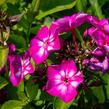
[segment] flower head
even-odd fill
[[[25,75],[30,74],[34,72],[34,69],[31,63],[30,62],[29,52],[26,52],[23,57],[22,57],[18,55],[10,55],[9,58],[10,72],[10,80],[14,87],[15,86],[16,86],[24,79]]]
[[[48,56],[51,51],[55,50],[59,50],[60,48],[60,42],[59,38],[57,34],[54,35],[54,32],[53,34],[51,29],[50,31],[47,26],[45,26],[41,28],[38,33],[35,37],[35,38],[32,39],[30,45],[30,53],[33,59],[36,63],[37,64],[39,64],[45,60]]]
[[[83,76],[81,72],[79,72],[81,71],[77,72],[77,68],[73,60],[70,60],[66,61],[66,60],[62,62],[61,65],[53,65],[48,67],[48,79],[47,83],[45,87],[46,91],[53,96],[56,96],[63,100],[65,102],[69,102],[74,99],[77,95],[77,91],[76,89],[79,85],[79,84],[83,82]]]

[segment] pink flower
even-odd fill
[[[70,16],[66,16],[64,17],[59,19],[53,22],[52,23],[50,29],[51,27],[52,33],[56,33],[55,32],[58,34],[65,32],[67,32],[71,30],[71,28],[69,24],[69,22],[71,18]]]
[[[72,15],[69,21],[69,24],[71,28],[76,28],[83,24],[83,23],[87,22],[88,17],[89,15],[85,13],[81,12],[80,13],[76,13]]]
[[[43,62],[48,56],[51,51],[55,50],[59,50],[60,48],[60,40],[57,34],[54,34],[56,33],[52,30],[51,29],[49,30],[47,26],[45,26],[41,28],[38,33],[35,37],[35,38],[32,39],[30,45],[30,53],[33,59],[36,63],[37,64],[39,64]]]
[[[83,75],[80,71],[78,72],[77,73],[77,68],[73,60],[67,60],[69,61],[64,61],[60,64],[62,65],[53,65],[48,67],[48,79],[47,83],[45,87],[45,89],[50,95],[59,97],[61,99],[65,102],[69,102],[73,100],[77,95],[77,90],[76,90],[79,85],[79,84],[83,82]]]
[[[66,16],[57,20],[53,22],[52,23],[50,29],[51,27],[53,31],[57,32],[57,34],[59,34],[65,32],[71,31],[73,29],[78,27],[82,24],[86,22],[89,15],[85,13],[81,12],[82,13],[76,13],[71,16]]]
[[[24,78],[27,74],[30,74],[34,72],[34,69],[31,63],[30,62],[29,52],[26,52],[23,57],[22,57],[18,55],[10,55],[9,58],[10,74],[10,80],[13,85],[13,86],[17,86]]]
[[[88,29],[84,32],[85,34],[83,35],[90,35],[92,39],[96,42],[97,46],[102,47],[109,53],[109,35],[104,32],[101,30],[97,28],[93,27],[92,27]]]

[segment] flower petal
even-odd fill
[[[69,72],[71,72],[73,76],[76,72],[77,70],[77,69],[76,65],[73,60],[69,60],[67,61],[63,61],[61,65],[61,69],[63,69],[66,73],[66,75],[69,75]]]
[[[39,48],[38,46],[33,46],[31,47],[30,48],[30,52],[31,56],[37,65],[38,64],[39,64],[43,62],[48,56],[48,51],[46,49],[45,51],[43,47]]]
[[[61,79],[61,75],[59,73],[60,70],[58,64],[57,66],[53,66],[53,65],[49,67],[48,68],[47,72],[49,73],[47,73],[48,79],[54,80],[53,79],[57,80],[55,79]]]
[[[104,57],[105,55],[105,50],[103,48],[97,47],[96,49],[92,51],[92,55],[99,57]]]
[[[24,77],[22,71],[21,61],[21,57],[19,56],[9,56],[10,66],[10,80],[14,87],[15,86],[16,86],[22,81]]]
[[[48,43],[48,48],[49,52],[51,50],[59,50],[61,47],[60,43],[60,39],[57,35],[53,41]],[[52,48],[53,49],[49,49],[50,45]]]
[[[49,30],[47,26],[43,26],[38,32],[38,34],[34,37],[39,39],[40,39],[40,40],[45,42],[49,37]]]
[[[46,48],[43,47],[43,42],[37,39],[32,39],[31,44],[30,42],[30,47],[29,52],[30,50],[30,54],[37,65],[38,64],[39,64],[43,62],[48,56],[48,50],[47,52]]]
[[[75,99],[76,95],[77,97],[77,92],[75,88],[74,88],[70,85],[68,85],[67,88],[68,89],[64,91],[67,91],[63,93],[60,93],[58,97],[62,99],[63,101],[67,103],[73,101],[71,100]]]

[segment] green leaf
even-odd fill
[[[26,85],[25,88],[25,89],[27,96],[30,100],[30,101],[35,99],[37,95],[38,91],[38,85],[34,84],[31,80],[29,80]]]
[[[21,48],[25,49],[26,47],[26,43],[25,39],[21,36],[20,36],[13,34],[10,36],[10,40],[15,44],[17,48]]]
[[[39,26],[32,27],[30,30],[30,31],[32,34],[36,34],[39,29],[40,29],[41,25],[37,25]]]
[[[104,88],[103,86],[104,89],[106,100],[108,99],[109,101],[109,75],[107,71],[107,75],[106,73],[103,77],[102,75],[102,78],[104,82]]]
[[[33,105],[29,103],[29,104],[26,105],[22,108],[25,109],[37,109],[35,108],[34,107]]]
[[[31,24],[33,22],[34,18],[36,15],[39,8],[40,0],[33,0],[31,4],[28,5],[28,9],[27,14],[28,22]]]
[[[24,105],[21,101],[15,100],[10,100],[6,102],[2,105],[1,109],[22,109],[22,108]]]
[[[11,16],[15,15],[20,14],[20,12],[16,3],[15,5],[11,3],[7,3],[7,13]],[[13,10],[14,10],[14,11],[13,12]]]
[[[98,86],[100,87],[92,87],[91,89],[94,96],[96,96],[96,97],[98,101],[98,103],[103,103],[105,100],[105,96],[103,88],[103,86]]]
[[[59,99],[60,98],[55,98],[55,99],[53,103],[53,109],[68,109],[71,105],[71,101],[70,103],[66,103]]]
[[[0,5],[4,4],[6,1],[7,0],[0,0]]]
[[[4,46],[0,46],[0,68],[4,67],[5,63],[6,64],[8,53],[9,52],[8,47]]]
[[[67,4],[56,5],[55,7],[46,11],[42,11],[44,10],[40,9],[38,16],[36,16],[36,20],[37,18],[39,20],[48,15],[61,11],[73,8],[75,6],[76,2],[76,1],[72,2],[71,2]],[[52,5],[53,0],[52,0],[49,5]],[[59,1],[54,1],[57,2]],[[47,6],[46,4],[45,6]],[[61,2],[62,2],[62,1],[61,0]],[[63,3],[64,3],[64,2],[63,1]]]
[[[33,0],[31,5],[31,9],[32,8],[34,9],[31,11],[36,12],[37,12],[39,7],[40,1],[41,0]]]
[[[40,96],[40,100],[47,101],[48,101],[52,102],[54,99],[54,97],[53,97],[44,91],[41,91]]]
[[[19,2],[21,0],[7,0],[8,3],[15,4]]]
[[[80,42],[81,42],[81,45],[84,49],[84,42],[83,37],[78,29],[75,29],[77,34],[77,36]]]
[[[25,101],[29,100],[28,99],[25,94],[24,89],[24,82],[21,82],[17,87],[17,94],[19,99],[25,102]]]
[[[8,81],[4,78],[1,76],[0,77],[0,89],[4,88],[8,83]]]
[[[78,11],[84,11],[85,9],[87,4],[87,0],[77,0],[76,6]]]
[[[89,0],[90,3],[94,13],[96,14],[94,15],[97,15],[100,19],[103,18],[102,11],[100,6],[98,2],[98,0]]]

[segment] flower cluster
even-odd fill
[[[97,17],[86,14],[81,12],[82,13],[78,13],[71,15],[73,16],[66,16],[57,20],[52,22],[49,28],[47,26],[43,26],[38,32],[36,36],[30,41],[30,46],[29,50],[24,53],[25,54],[21,56],[14,53],[16,49],[14,45],[10,44],[8,44],[9,50],[8,61],[10,73],[10,80],[13,85],[16,86],[24,79],[25,75],[34,73],[34,69],[30,60],[32,58],[38,67],[39,64],[45,64],[46,63],[46,59],[49,58],[50,54],[54,53],[56,57],[56,62],[53,62],[52,65],[46,65],[45,68],[47,72],[47,82],[43,89],[48,93],[53,96],[59,97],[61,99],[65,102],[69,102],[73,100],[77,95],[77,89],[84,80],[84,76],[83,75],[85,71],[84,68],[87,69],[95,71],[100,71],[104,73],[109,70],[109,23],[107,19],[103,19],[99,20]],[[84,23],[88,23],[93,27],[87,28],[84,32],[84,39],[88,38],[85,36],[90,36],[90,41],[87,42],[87,40],[84,41],[85,47],[81,48],[80,44],[78,42],[75,29],[83,24]],[[69,41],[63,40],[59,35],[65,32],[72,32],[72,39]],[[82,66],[81,70],[78,66]]]

